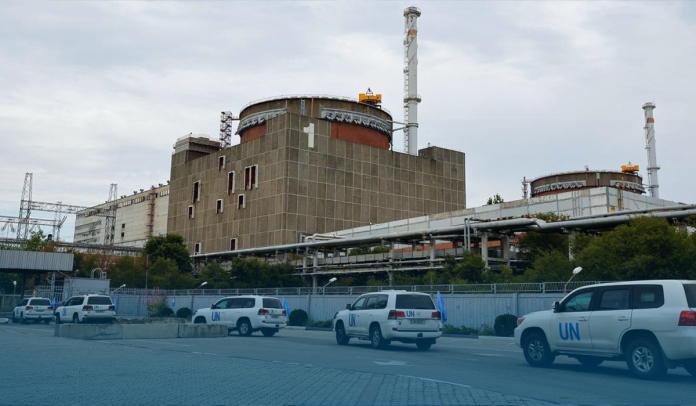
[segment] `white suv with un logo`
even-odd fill
[[[405,343],[415,343],[419,350],[428,350],[442,334],[441,314],[437,309],[432,299],[428,294],[398,290],[391,290],[362,295],[335,315],[334,328],[336,335],[336,340],[339,345],[347,345],[351,338],[369,340],[374,348],[382,348],[394,341]]]
[[[236,329],[241,336],[248,336],[257,331],[261,331],[264,336],[271,337],[281,329],[287,326],[287,314],[280,300],[276,298],[251,295],[249,296],[238,296],[222,298],[210,307],[196,310],[192,317],[192,323],[197,324],[225,324],[228,328],[228,333]]]
[[[583,365],[595,367],[606,361],[626,361],[630,371],[639,378],[657,378],[665,374],[667,370],[682,366],[692,375],[696,377],[696,281],[662,280],[651,280],[591,285],[574,290],[559,302],[554,303],[553,310],[531,313],[519,319],[515,334],[516,343],[523,349],[526,360],[531,366],[542,367],[551,365],[558,354],[577,359]]]

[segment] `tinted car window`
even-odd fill
[[[687,301],[689,307],[692,308],[696,307],[696,284],[683,284],[686,295]]]
[[[430,296],[424,295],[412,295],[402,294],[396,296],[396,301],[395,305],[396,309],[435,309],[434,304]]]
[[[233,309],[242,308],[243,306],[244,300],[242,299],[236,298],[238,299],[232,299],[228,307]]]
[[[384,309],[387,307],[388,299],[388,295],[378,295],[377,298],[376,309]]]
[[[376,307],[377,300],[377,296],[372,296],[368,298],[366,305],[366,309],[375,309]]]
[[[220,309],[227,308],[231,300],[227,299],[222,299],[213,305],[212,308],[216,309]]]
[[[660,285],[636,285],[633,289],[633,309],[639,309],[656,308],[661,307],[664,303],[664,296],[663,287]]]
[[[622,289],[604,290],[602,293],[600,303],[599,310],[614,310],[629,309],[629,289]]]
[[[50,306],[50,301],[47,299],[32,299],[31,302],[32,305],[46,306]]]
[[[112,305],[111,299],[109,297],[101,296],[96,296],[94,297],[88,297],[88,299],[87,304],[94,305]]]
[[[592,297],[594,293],[594,289],[590,291],[585,291],[577,293],[563,304],[563,310],[567,312],[588,311]]]
[[[282,305],[279,299],[273,298],[263,298],[263,308],[267,308],[280,309],[282,308]]]
[[[255,299],[253,298],[243,298],[242,300],[243,304],[242,307],[245,308],[254,308],[255,306]]]
[[[354,303],[352,307],[352,310],[359,310],[363,309],[363,306],[365,302],[366,298],[367,297],[360,297],[362,298],[358,298]]]

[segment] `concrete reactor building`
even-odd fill
[[[237,131],[241,144],[221,149],[211,140],[187,136],[177,141],[172,158],[168,232],[183,235],[190,251],[196,254],[295,243],[304,235],[322,233],[466,208],[465,175],[465,153],[430,146],[413,155],[392,151],[392,114],[373,103],[328,96],[284,96],[254,102],[241,109]]]

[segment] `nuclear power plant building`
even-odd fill
[[[465,175],[465,153],[432,146],[418,151],[418,156],[392,151],[392,116],[385,109],[346,98],[326,96],[284,96],[251,103],[241,110],[237,130],[241,144],[221,149],[217,140],[189,136],[178,139],[172,159],[167,232],[183,235],[190,251],[195,254],[295,243],[304,235],[322,233],[466,208]]]

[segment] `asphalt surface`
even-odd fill
[[[696,397],[696,379],[680,368],[671,371],[661,381],[642,381],[631,377],[625,363],[607,362],[598,367],[588,368],[567,357],[558,357],[552,368],[540,369],[529,367],[512,339],[490,338],[475,339],[443,337],[429,351],[418,351],[414,345],[394,343],[384,350],[373,350],[367,341],[352,340],[348,346],[337,346],[332,332],[285,329],[270,339],[257,333],[250,337],[240,337],[235,332],[224,338],[196,339],[87,341],[53,337],[53,325],[33,324],[0,324],[0,404],[89,404],[96,405],[119,404],[495,404],[503,405],[556,404],[694,404]]]

